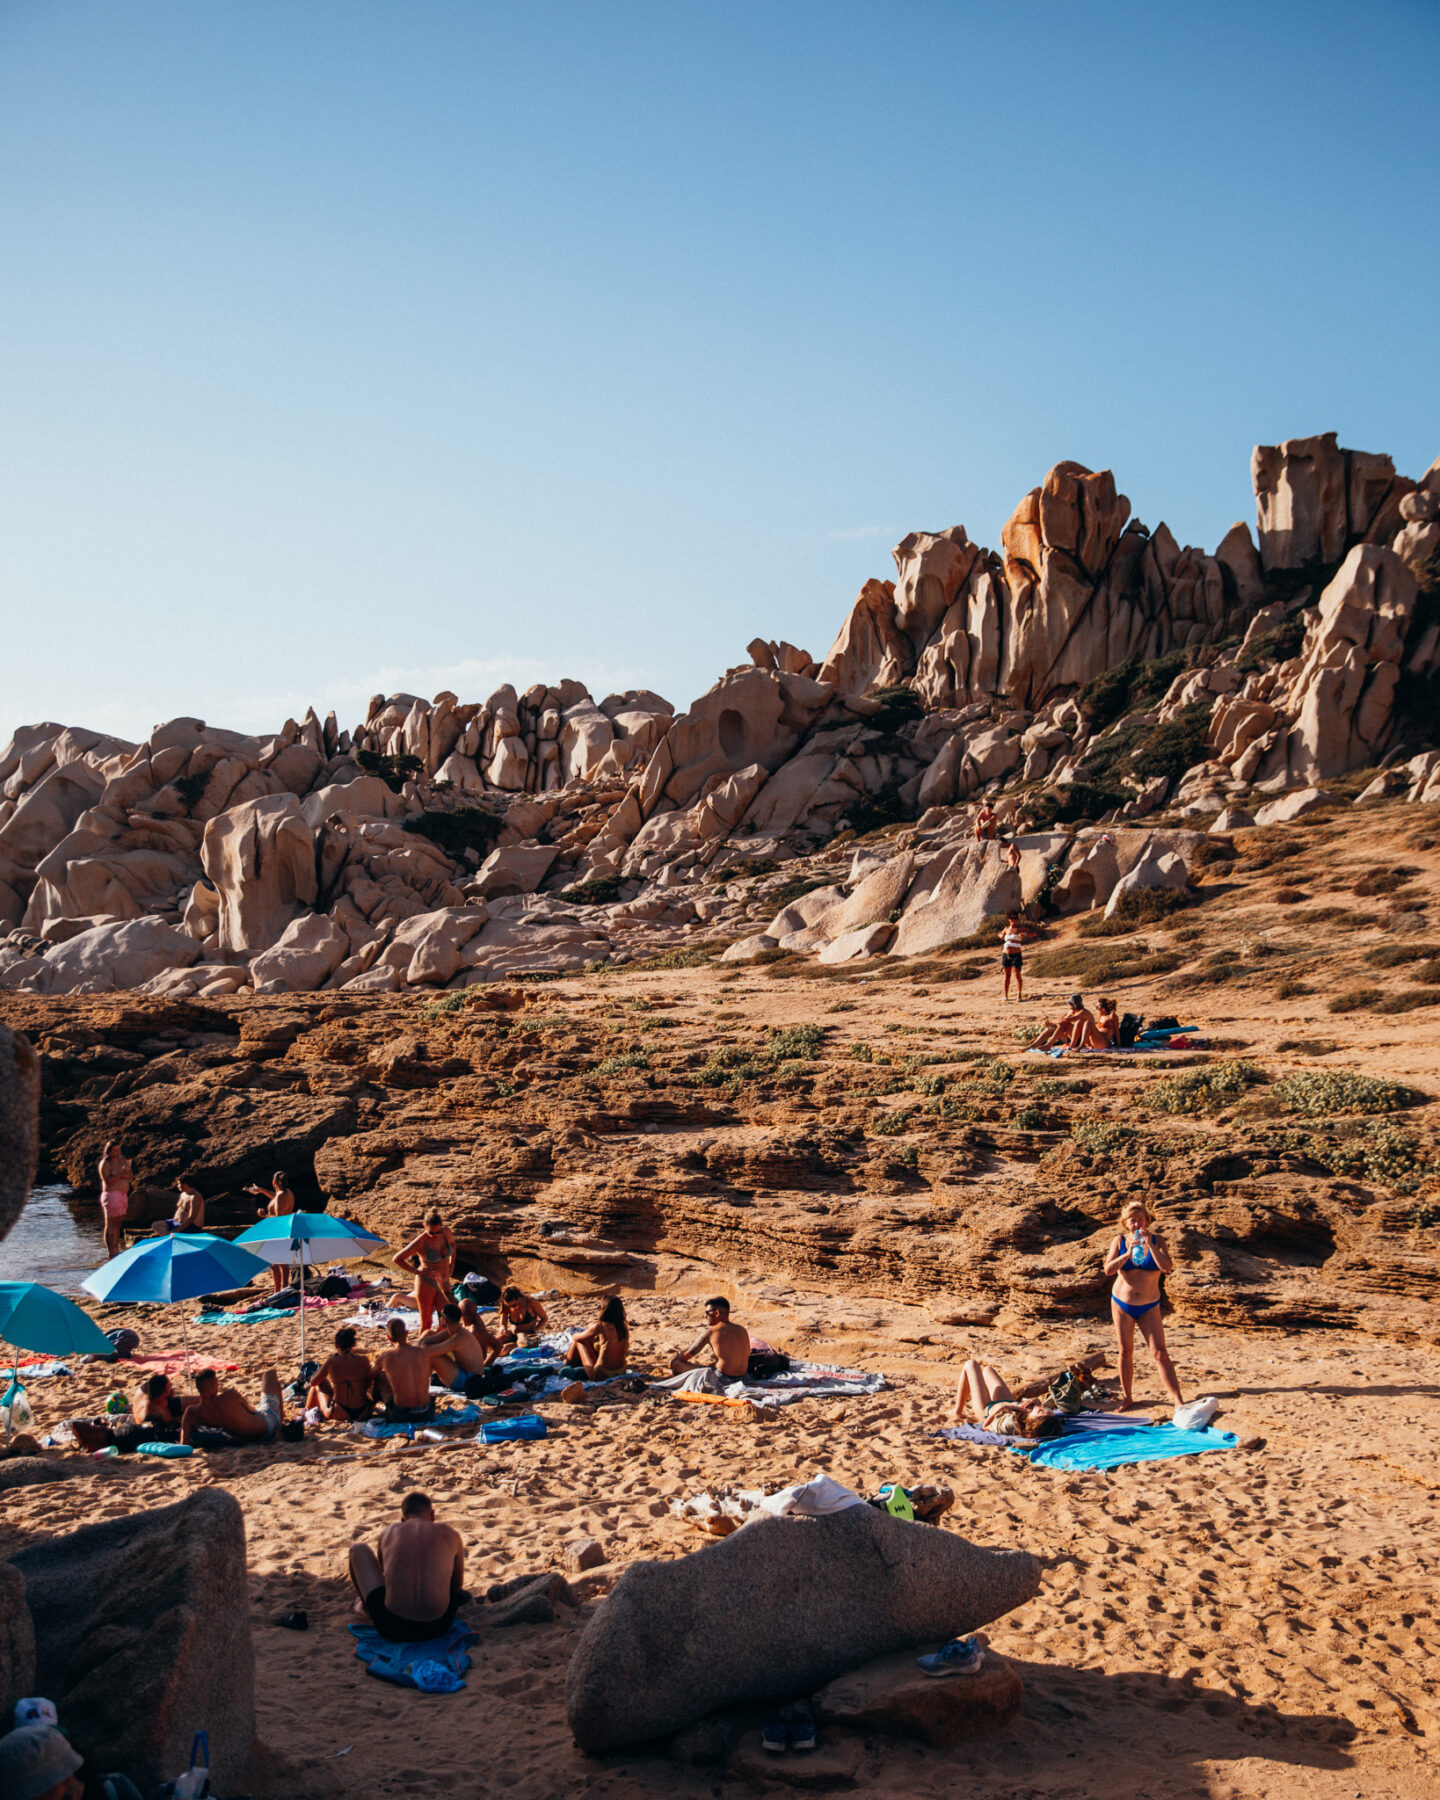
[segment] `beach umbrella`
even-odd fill
[[[267,1265],[264,1260],[228,1241],[208,1234],[175,1232],[162,1237],[143,1239],[103,1265],[82,1281],[82,1286],[96,1297],[112,1303],[174,1303],[247,1283]],[[182,1318],[187,1374],[190,1364],[188,1333]]]
[[[297,1211],[289,1214],[266,1216],[234,1239],[272,1265],[299,1263],[301,1267],[300,1338],[300,1361],[305,1362],[305,1315],[303,1277],[304,1268],[328,1261],[361,1259],[377,1248],[386,1248],[386,1241],[353,1222],[329,1213]]]
[[[18,1386],[18,1349],[58,1356],[90,1353],[109,1357],[115,1348],[89,1315],[67,1298],[35,1282],[5,1281],[0,1282],[0,1337],[16,1349],[11,1387]],[[7,1414],[6,1443],[10,1437]]]

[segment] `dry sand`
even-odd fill
[[[872,1794],[1068,1795],[1414,1797],[1440,1792],[1433,1757],[1440,1712],[1435,1682],[1438,1394],[1430,1354],[1336,1333],[1254,1339],[1171,1324],[1172,1349],[1188,1389],[1222,1397],[1225,1426],[1265,1447],[1081,1476],[1033,1468],[1012,1455],[927,1438],[948,1412],[954,1362],[971,1349],[1020,1378],[1104,1338],[1070,1331],[1043,1345],[938,1329],[903,1308],[754,1288],[736,1309],[774,1341],[886,1369],[894,1389],[864,1401],[808,1401],[761,1422],[732,1409],[640,1401],[551,1409],[551,1437],[529,1446],[387,1449],[327,1427],[301,1445],[160,1464],[129,1459],[72,1482],[7,1495],[0,1554],[82,1523],[176,1500],[203,1484],[223,1483],[243,1505],[249,1538],[261,1737],[295,1766],[294,1792],[321,1792],[335,1778],[356,1796],[494,1793],[532,1800],[581,1792],[622,1796],[756,1792],[753,1784],[652,1756],[581,1757],[563,1723],[564,1667],[593,1600],[553,1625],[482,1631],[466,1693],[438,1700],[371,1680],[352,1656],[345,1548],[393,1520],[402,1493],[421,1486],[465,1536],[471,1591],[521,1571],[557,1566],[567,1538],[593,1535],[610,1557],[593,1595],[632,1559],[681,1555],[703,1540],[668,1515],[666,1502],[712,1482],[780,1486],[822,1469],[867,1494],[887,1479],[948,1481],[958,1498],[946,1525],[985,1545],[1030,1547],[1047,1565],[1039,1597],[991,1629],[991,1642],[1021,1666],[1028,1694],[1020,1720],[1002,1736],[941,1751],[877,1739],[861,1742],[853,1781]],[[267,1361],[293,1366],[294,1327],[275,1324],[205,1332],[206,1347],[243,1363],[246,1389]],[[696,1303],[688,1297],[635,1301],[635,1356],[655,1358],[693,1330]],[[92,1368],[70,1382],[35,1383],[40,1421],[95,1409],[114,1377]],[[173,1322],[152,1311],[144,1322],[147,1345],[178,1342]],[[310,1612],[307,1635],[269,1623],[296,1606]],[[564,1300],[554,1310],[579,1322],[589,1309]],[[1159,1394],[1147,1370],[1136,1385],[1142,1400]],[[945,1342],[904,1344],[901,1332]]]

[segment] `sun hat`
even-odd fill
[[[58,1730],[42,1723],[17,1728],[0,1739],[0,1792],[9,1800],[35,1800],[80,1769],[83,1758]]]

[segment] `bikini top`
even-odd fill
[[[1143,1249],[1137,1244],[1132,1244],[1129,1249],[1128,1264],[1135,1271],[1161,1273],[1160,1266],[1154,1259],[1148,1245]]]
[[[438,1249],[427,1242],[421,1245],[421,1254],[428,1263],[445,1262],[450,1259],[452,1252],[448,1237]]]

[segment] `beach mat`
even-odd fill
[[[1077,1471],[1106,1469],[1235,1448],[1239,1441],[1235,1433],[1210,1428],[1200,1431],[1188,1431],[1168,1423],[1144,1428],[1083,1431],[1044,1441],[1030,1449],[1016,1451],[1037,1466]]]

